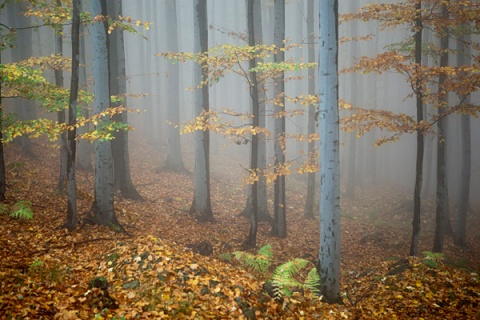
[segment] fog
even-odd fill
[[[130,135],[132,144],[144,141],[164,154],[168,153],[167,134],[167,118],[166,83],[170,80],[167,68],[171,61],[154,55],[168,51],[167,36],[172,27],[167,24],[169,12],[164,12],[164,1],[146,0],[123,0],[123,15],[149,24],[148,31],[141,25],[136,28],[140,33],[125,33],[126,68],[127,78],[127,106],[141,111],[129,115],[130,124],[136,129]],[[366,135],[352,139],[350,133],[341,132],[341,162],[342,192],[346,191],[349,182],[353,181],[356,191],[373,185],[398,187],[413,192],[415,174],[416,138],[414,134],[403,134],[399,140],[376,147],[374,143],[379,138],[390,133],[376,129]],[[391,72],[381,74],[341,74],[340,79],[340,99],[357,106],[405,113],[415,117],[415,101],[410,96],[412,91],[402,75]],[[342,42],[339,55],[340,70],[349,66],[360,56],[373,56],[385,50],[385,46],[402,40],[411,35],[407,27],[394,30],[381,31],[375,22],[357,22],[344,23],[340,24],[340,35],[349,37],[373,35],[371,41]],[[233,34],[247,34],[245,1],[236,0],[209,0],[208,4],[209,48],[225,44],[246,45],[245,41]],[[210,108],[219,112],[226,108],[243,114],[251,109],[247,83],[243,78],[235,74],[229,74],[210,87]],[[250,149],[248,144],[237,144],[222,136],[211,133],[211,145],[212,173],[214,177],[221,177],[224,169],[232,166],[240,170],[248,167]],[[286,1],[286,37],[289,42],[303,45],[286,53],[286,60],[307,61],[307,13],[306,0]],[[457,202],[461,168],[460,131],[460,115],[453,114],[448,117],[447,156],[449,194],[452,206]],[[180,123],[193,119],[194,82],[193,77],[193,62],[179,63],[179,89]],[[179,51],[193,52],[193,6],[191,0],[177,0],[178,41]],[[471,117],[472,139],[471,207],[476,213],[480,212],[480,199],[476,197],[480,189],[480,119]],[[436,185],[436,135],[427,135],[426,139],[423,186],[423,198],[434,197]],[[53,31],[41,27],[32,37],[33,55],[51,55],[53,48]],[[273,44],[273,0],[262,1],[262,11],[263,43]],[[292,97],[307,93],[307,70],[286,73],[299,79],[286,82],[286,95]],[[306,160],[306,142],[289,139],[286,150],[287,160],[294,161],[294,169]],[[307,113],[287,119],[287,133],[307,133]],[[181,135],[182,151],[187,169],[193,170],[193,143],[191,134]],[[91,85],[91,46],[87,25],[85,33],[86,56],[88,81],[83,86]],[[350,12],[372,1],[339,1],[341,13]],[[64,56],[69,57],[70,43],[68,26],[64,38]],[[2,63],[11,62],[16,50],[2,52]],[[268,163],[272,163],[274,142],[268,141],[267,146]],[[348,176],[350,160],[355,166],[355,180]],[[318,33],[318,4],[315,0],[315,33]],[[267,117],[267,128],[273,131],[273,118]],[[287,110],[307,107],[287,103]],[[472,97],[473,104],[480,98],[477,92]],[[455,104],[459,100],[450,94],[451,103]],[[436,42],[426,30],[424,37]],[[85,10],[89,9],[89,1],[83,1]],[[1,18],[4,22],[7,14],[2,10]],[[13,104],[6,102],[7,110],[11,110]],[[427,106],[427,113],[437,113]],[[355,153],[352,153],[351,143],[355,143]],[[318,55],[318,44],[314,43],[315,49]],[[164,159],[157,159],[160,167]],[[239,175],[238,184],[244,183]],[[239,120],[225,115],[226,119]],[[69,83],[67,73],[64,83]],[[304,177],[297,177],[299,181],[304,181]],[[456,61],[452,54],[450,61]]]

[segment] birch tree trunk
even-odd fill
[[[209,221],[213,220],[213,215],[211,207],[210,190],[209,138],[209,131],[198,130],[194,132],[195,154],[195,170],[194,197],[190,212],[194,217],[200,221]],[[194,52],[198,52],[206,53],[208,50],[208,31],[207,0],[194,0]],[[208,112],[209,108],[209,90],[208,85],[203,85],[201,89],[195,90],[194,100],[195,108],[194,113],[195,117],[201,116],[204,112]],[[207,78],[208,66],[205,62],[201,64],[196,64],[194,68],[194,85],[197,85]]]
[[[95,114],[101,113],[110,107],[109,70],[108,47],[107,24],[105,18],[107,15],[105,0],[91,0],[91,15],[95,20],[92,24],[91,30],[93,43],[94,97],[95,95],[94,108]],[[93,219],[98,224],[121,229],[114,212],[114,177],[113,166],[112,145],[110,140],[101,141],[96,139],[95,144],[95,197],[92,209],[94,214]],[[97,127],[101,127],[110,121],[109,116],[105,116],[99,119]]]
[[[272,229],[272,235],[282,238],[287,237],[286,216],[285,181],[285,176],[281,174],[276,177],[274,184],[274,219]],[[285,118],[283,115],[275,117],[274,124],[274,132],[275,140],[274,144],[275,164],[275,171],[279,171],[285,164],[285,151],[286,147],[285,126]],[[274,42],[277,48],[283,48],[285,36],[285,0],[274,0],[275,19],[274,28]],[[279,114],[285,112],[284,83],[284,73],[283,72],[275,79],[274,94],[275,100],[274,113]],[[274,63],[280,63],[284,61],[284,51],[280,51],[274,55]]]
[[[320,133],[319,151],[320,155],[320,175],[321,179],[320,190],[320,239],[319,262],[320,290],[326,302],[333,303],[341,302],[340,291],[340,191],[339,136],[338,89],[338,0],[320,0],[320,15],[319,80],[320,113],[319,117]]]

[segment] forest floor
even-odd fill
[[[290,297],[275,300],[262,288],[268,277],[243,268],[235,259],[227,259],[233,251],[244,250],[241,246],[248,233],[248,219],[237,216],[245,204],[245,187],[242,181],[242,168],[220,156],[212,157],[212,201],[215,223],[198,223],[188,215],[193,193],[193,176],[157,170],[163,159],[162,155],[147,145],[138,143],[131,148],[132,176],[139,192],[144,198],[143,202],[116,198],[116,216],[128,233],[121,233],[109,228],[88,224],[87,216],[93,201],[93,172],[77,171],[79,228],[71,233],[62,228],[66,214],[66,195],[56,192],[58,172],[58,149],[49,144],[36,141],[34,148],[37,159],[26,158],[13,144],[6,147],[7,199],[0,210],[0,319],[133,319],[137,318],[222,319],[355,319],[359,318],[480,319],[480,215],[469,215],[467,248],[456,248],[448,236],[445,242],[445,255],[427,253],[417,258],[408,258],[411,230],[412,200],[410,192],[387,186],[368,187],[357,190],[355,200],[342,197],[341,284],[344,305],[329,305],[307,291],[298,290]],[[288,238],[280,239],[269,236],[270,228],[265,222],[260,225],[257,241],[258,248],[270,243],[274,256],[269,270],[294,258],[302,258],[315,262],[318,256],[319,221],[304,218],[305,184],[300,177],[288,177],[287,207]],[[434,226],[434,201],[424,200],[422,211],[422,233],[420,241],[420,252],[431,250]],[[19,201],[30,201],[34,219],[16,219],[9,216]],[[195,253],[205,241],[213,246],[213,254],[206,256]],[[192,163],[190,155],[186,154],[186,163]]]

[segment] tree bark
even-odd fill
[[[0,202],[3,202],[5,199],[6,187],[6,183],[5,160],[4,149],[3,138],[3,113],[2,96],[1,91],[2,93],[2,83],[0,80]],[[0,50],[0,65],[1,63],[1,52]]]
[[[210,221],[214,220],[211,206],[210,191],[210,174],[209,151],[209,130],[199,130],[194,133],[195,149],[195,171],[194,196],[190,212],[199,221]],[[207,54],[208,48],[208,28],[207,5],[206,0],[194,0],[194,51]],[[203,85],[200,91],[198,88],[195,92],[195,117],[198,117],[209,111],[209,90],[208,85]],[[194,70],[194,80],[197,85],[207,79],[208,71],[208,64],[205,62],[200,64],[196,64]]]
[[[339,152],[339,122],[338,99],[338,0],[320,0],[320,33],[319,62],[320,114],[319,118],[320,132],[319,150],[320,154],[320,174],[321,178],[320,193],[320,238],[319,261],[320,291],[327,303],[341,303],[340,288],[340,175]]]
[[[274,218],[271,234],[281,238],[287,237],[286,212],[285,185],[285,176],[280,173],[276,178],[274,184]],[[285,118],[283,115],[275,117],[274,124],[274,132],[275,139],[274,144],[275,162],[275,171],[279,173],[279,167],[283,167],[285,163],[286,138],[285,133]],[[285,0],[274,0],[275,17],[274,30],[274,42],[277,48],[283,48],[285,36]],[[274,95],[276,100],[274,108],[274,112],[278,115],[285,111],[284,84],[284,71],[275,79]],[[274,56],[274,62],[279,63],[284,62],[284,51],[279,50]]]
[[[94,107],[94,111],[97,115],[110,107],[109,69],[107,25],[105,18],[107,15],[105,0],[91,0],[91,11],[92,17],[100,19],[92,23],[91,28],[93,43],[94,87],[94,94],[95,98]],[[114,181],[112,147],[111,140],[100,141],[95,140],[95,197],[92,209],[94,214],[93,219],[96,223],[106,226],[112,226],[113,228],[123,230],[116,218],[114,210]],[[107,125],[110,120],[108,116],[103,116],[98,122],[99,127]]]

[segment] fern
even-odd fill
[[[425,256],[423,260],[423,263],[429,267],[434,268],[438,268],[438,262],[442,261],[444,258],[444,254],[442,253],[437,253],[428,251],[424,251],[423,253]]]
[[[309,263],[309,261],[304,259],[298,258],[295,259],[287,262],[277,267],[274,272],[271,280],[276,287],[278,287],[279,291],[283,295],[287,296],[287,297],[291,296],[293,288],[307,289],[316,294],[319,294],[318,286],[320,281],[316,268],[312,268],[308,273],[303,283],[295,278],[305,269]]]
[[[256,255],[247,252],[241,251],[237,251],[233,252],[233,254],[240,264],[245,267],[250,269],[259,274],[265,277],[271,262],[273,255],[271,248],[271,246],[267,244],[259,250]]]
[[[22,219],[27,220],[33,219],[33,212],[31,209],[31,202],[29,201],[23,200],[18,202],[13,206],[13,210],[10,214],[10,217]]]

